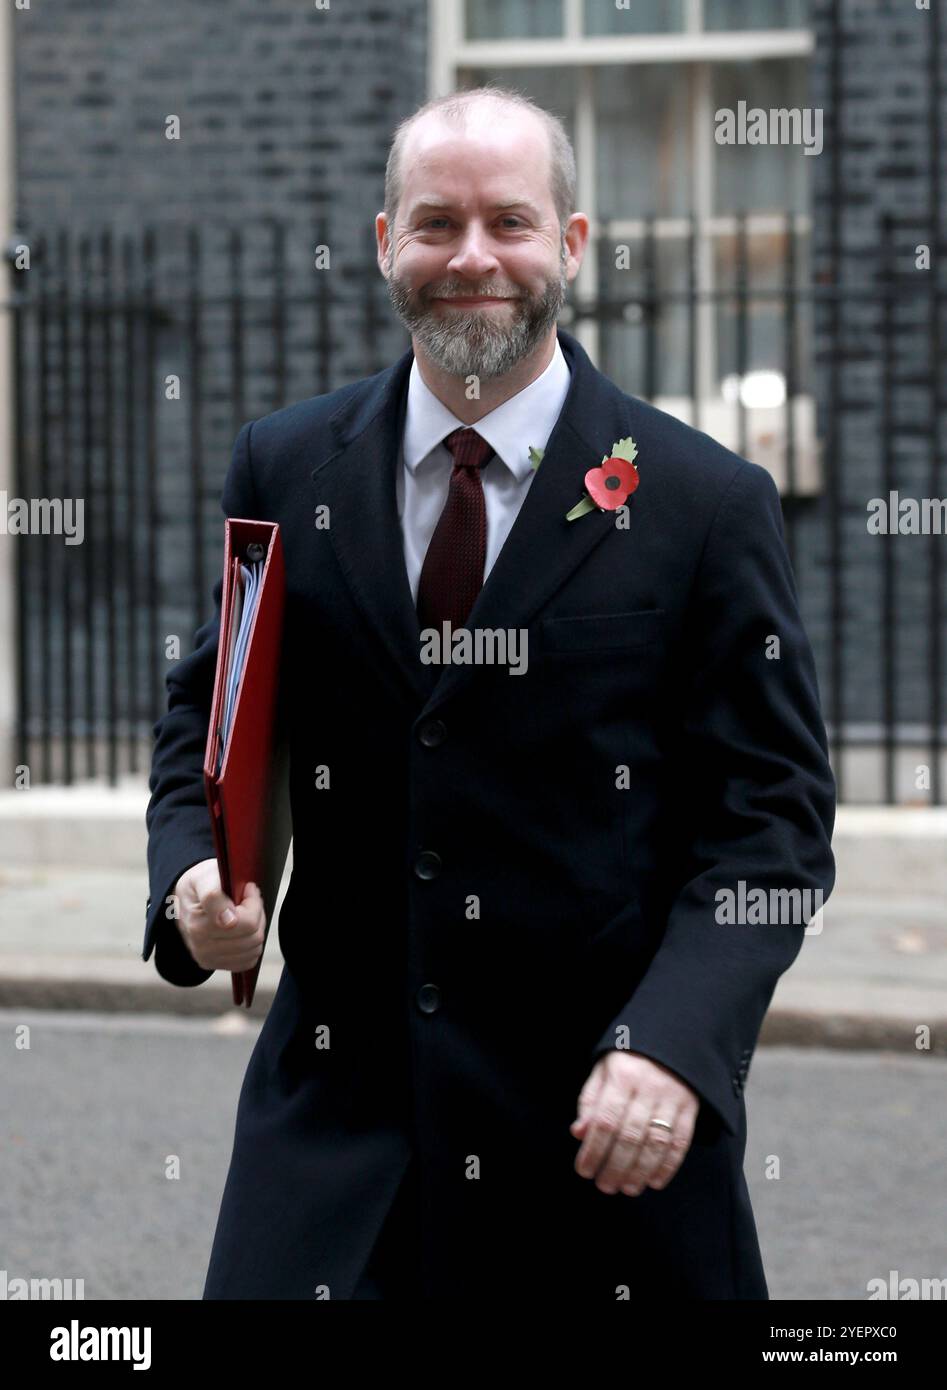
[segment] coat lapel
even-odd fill
[[[340,440],[340,448],[312,473],[318,502],[330,505],[329,534],[340,566],[361,611],[426,715],[461,690],[474,674],[471,665],[425,665],[420,658],[420,627],[411,597],[398,518],[395,484],[413,354],[410,349],[393,367],[373,378],[365,392],[346,402],[330,421]],[[570,388],[539,467],[508,536],[480,592],[467,623],[468,628],[523,628],[615,524],[611,513],[594,511],[568,523],[564,515],[583,496],[585,472],[599,464],[615,440],[633,432],[626,396],[594,367],[579,342],[560,328],[557,335],[572,372]]]

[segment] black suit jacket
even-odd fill
[[[803,945],[804,924],[720,925],[717,890],[832,890],[835,797],[811,651],[799,615],[777,490],[769,473],[617,387],[596,370],[575,338],[558,331],[573,376],[567,399],[518,516],[467,622],[471,629],[526,629],[529,668],[423,664],[396,511],[395,480],[412,352],[374,377],[278,411],[241,428],[223,493],[224,514],[279,521],[286,555],[285,712],[290,738],[295,869],[277,927],[286,966],[246,1075],[205,1297],[313,1297],[316,1285],[348,1298],[412,1154],[421,1166],[425,1275],[433,1296],[463,1296],[477,1289],[519,1297],[568,1280],[569,1293],[614,1300],[616,1287],[711,1299],[767,1296],[743,1169],[746,1073],[776,981]],[[573,1171],[578,1144],[568,1133],[579,1091],[597,1057],[617,1044],[661,1062],[687,1082],[702,1100],[694,1140],[680,1171],[662,1192],[607,1196]],[[214,851],[200,777],[219,626],[218,611],[168,678],[169,710],[157,723],[148,812],[150,889],[144,955],[179,986],[205,981],[163,910],[178,876]],[[629,500],[627,530],[598,510],[567,523],[587,471],[628,434],[637,442],[640,484]],[[318,506],[328,506],[329,527],[315,526]],[[318,769],[329,768],[329,788],[315,788]]]

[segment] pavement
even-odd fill
[[[167,984],[141,956],[148,885],[144,854],[143,815],[147,794],[134,787],[119,793],[97,793],[83,804],[51,791],[45,802],[39,791],[0,798],[0,1008],[82,1010],[235,1016],[228,974],[219,972],[201,986],[186,989]],[[840,807],[835,844],[838,884],[819,917],[813,920],[796,961],[780,979],[761,1034],[760,1044],[926,1051],[947,1055],[947,814],[939,808],[925,809]],[[265,1015],[283,968],[276,927],[270,932],[251,1017]]]

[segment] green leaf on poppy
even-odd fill
[[[587,494],[583,499],[572,508],[566,515],[567,520],[574,520],[591,511],[598,510],[596,503]]]
[[[632,464],[637,454],[637,447],[632,437],[628,437],[620,440],[615,444],[612,450],[611,456],[625,459]]]
[[[531,465],[534,470],[536,470],[544,457],[544,449],[537,449],[532,446],[528,446]]]

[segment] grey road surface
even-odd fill
[[[258,1026],[231,1013],[219,1019],[0,1011],[0,1116],[0,1268],[7,1276],[83,1278],[86,1299],[199,1299],[230,1151],[238,1091]],[[929,1054],[857,1053],[774,1047],[756,1051],[747,1088],[749,1127],[746,1166],[772,1299],[865,1299],[871,1278],[947,1278],[947,1171],[944,1160],[946,1060]]]

